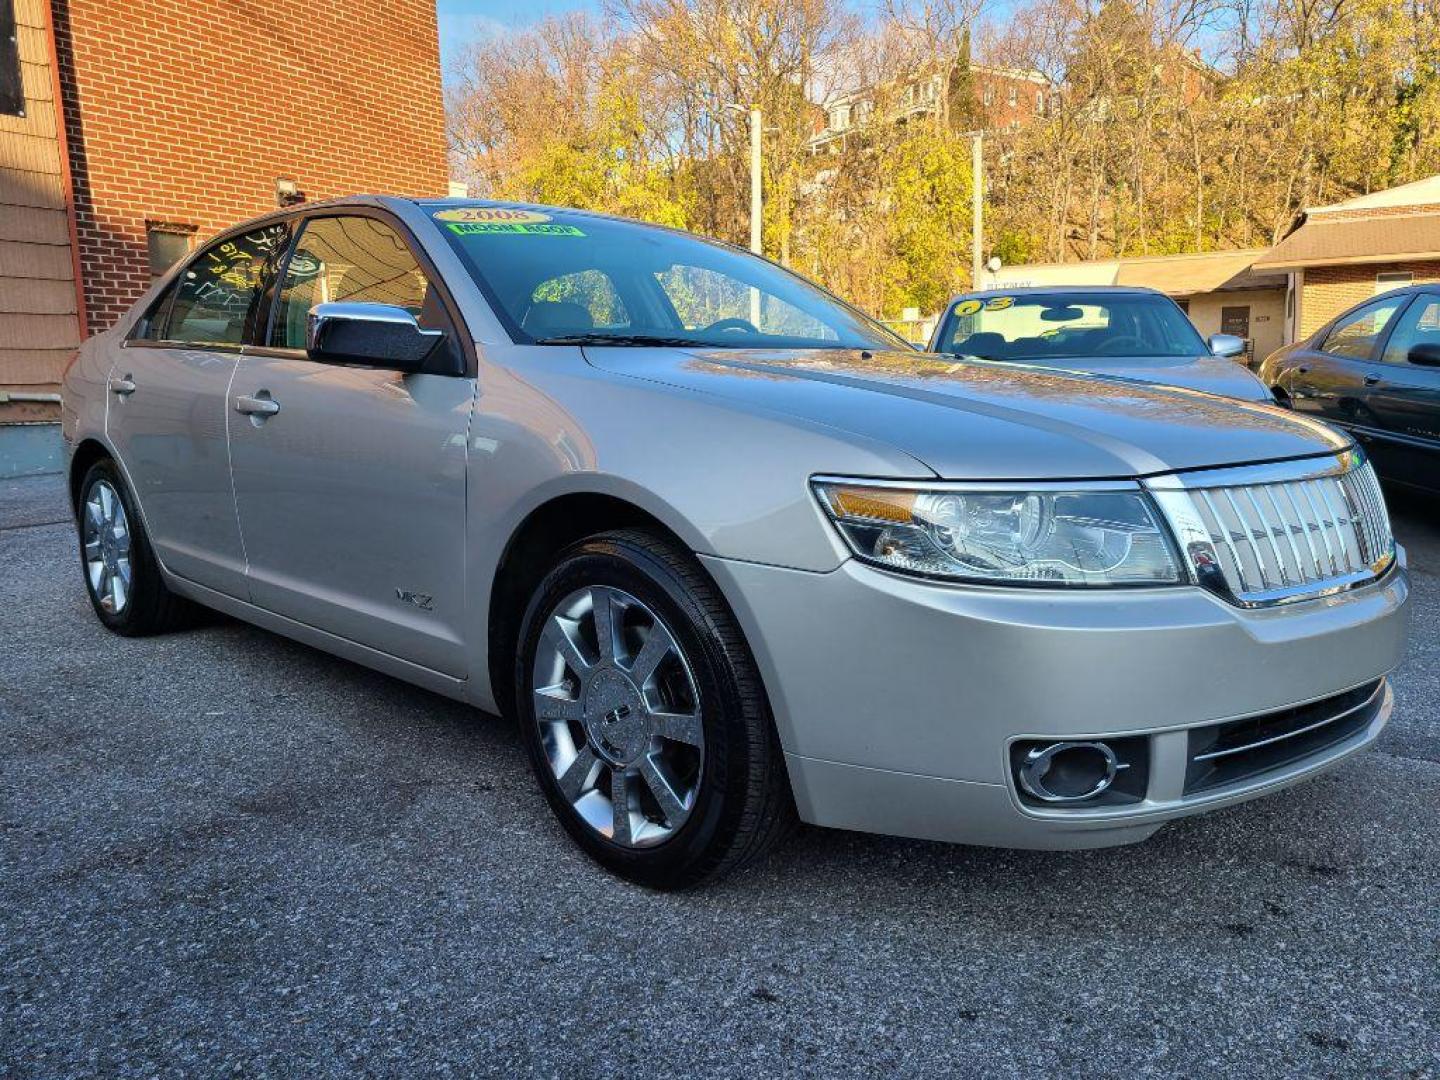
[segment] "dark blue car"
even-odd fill
[[[1302,341],[1277,350],[1262,363],[1259,374],[1281,404],[1346,428],[1367,450],[1381,476],[1389,481],[1440,493],[1440,283],[1395,290],[1351,308]]]

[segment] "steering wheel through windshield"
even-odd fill
[[[754,324],[743,318],[731,317],[721,319],[703,328],[702,333],[743,333],[760,337],[761,332]]]

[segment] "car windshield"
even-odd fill
[[[778,266],[737,249],[672,230],[564,211],[452,203],[425,207],[518,342],[539,344],[692,345],[737,348],[810,348],[891,349],[908,347],[898,337],[822,290]]]
[[[1160,295],[1045,292],[1037,295],[995,294],[961,299],[950,306],[936,351],[1000,360],[1029,361],[1076,358],[1204,356],[1208,350],[1197,331],[1175,303]]]

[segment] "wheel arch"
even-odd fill
[[[71,457],[67,478],[70,506],[73,512],[78,510],[80,495],[80,488],[85,475],[96,462],[108,458],[114,460],[115,456],[109,447],[95,437],[86,437],[77,446]]]
[[[497,709],[506,716],[515,716],[514,664],[520,623],[535,587],[565,548],[587,537],[616,529],[639,528],[663,537],[682,550],[693,553],[697,548],[679,530],[649,509],[619,494],[584,489],[555,495],[531,509],[508,537],[492,579],[486,623],[487,659],[490,688]],[[701,563],[701,568],[735,615],[724,588]]]

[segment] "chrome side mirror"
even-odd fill
[[[1208,343],[1211,353],[1215,356],[1225,358],[1233,358],[1243,355],[1245,351],[1245,339],[1234,335],[1221,333],[1212,335],[1208,338]]]
[[[307,317],[307,353],[311,359],[322,362],[352,364],[410,372],[419,370],[445,336],[444,331],[422,329],[413,314],[398,306],[358,302],[328,302],[312,306]]]

